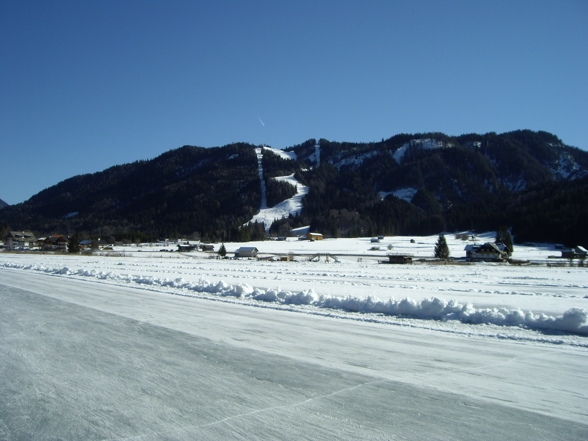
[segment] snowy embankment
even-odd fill
[[[561,333],[574,333],[563,339],[571,344],[588,346],[584,336],[588,335],[588,273],[587,268],[534,266],[523,267],[491,264],[461,265],[437,265],[425,264],[402,266],[379,264],[371,249],[370,238],[328,240],[313,242],[293,240],[249,243],[263,253],[296,255],[298,262],[273,262],[249,260],[227,260],[209,259],[210,254],[160,252],[160,246],[118,248],[126,257],[47,255],[0,253],[0,267],[143,288],[178,295],[228,301],[254,306],[341,317],[348,319],[379,322],[441,330],[445,332],[472,334],[517,339],[562,342]],[[392,237],[381,242],[382,250],[392,248],[394,252],[412,251],[415,257],[431,255],[436,236],[426,237]],[[556,252],[552,247],[544,246],[515,247],[515,258],[545,259]],[[457,257],[465,242],[448,236],[448,242],[453,256]],[[338,255],[339,262],[310,262],[307,257],[314,254],[325,257]],[[243,245],[227,243],[226,247],[229,253]]]
[[[6,268],[16,268],[51,274],[105,280],[118,284],[144,285],[156,288],[170,288],[186,295],[190,292],[220,297],[232,297],[245,301],[257,301],[281,305],[306,305],[318,308],[366,314],[379,314],[426,320],[455,321],[467,324],[490,324],[494,325],[524,327],[541,330],[560,331],[588,335],[588,310],[581,308],[571,308],[559,317],[550,316],[543,313],[537,314],[519,309],[497,308],[477,308],[470,303],[462,304],[452,300],[448,301],[442,298],[436,297],[418,300],[408,298],[383,301],[371,296],[364,298],[349,296],[344,298],[318,294],[312,289],[301,291],[292,291],[275,288],[256,288],[246,284],[229,284],[223,281],[211,282],[204,280],[192,282],[180,278],[172,279],[140,275],[122,275],[111,272],[101,272],[89,269],[74,269],[67,267],[58,268],[34,265],[22,265],[3,262],[2,266]]]

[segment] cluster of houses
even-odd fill
[[[55,234],[37,238],[33,232],[29,231],[9,231],[4,238],[3,246],[5,250],[12,251],[40,251],[67,252],[70,241],[67,236],[60,234]],[[96,247],[101,243],[91,240],[83,240],[78,243],[79,250],[90,249],[88,248]]]
[[[208,244],[191,244],[188,243],[184,244],[178,244],[178,251],[181,252],[187,252],[199,250],[205,252],[209,252],[214,251],[214,245]]]
[[[6,250],[29,250],[36,249],[44,251],[67,251],[68,239],[63,235],[52,235],[45,237],[37,238],[31,231],[9,231],[4,239],[4,245]]]
[[[468,245],[465,247],[466,255],[466,260],[473,261],[490,261],[499,262],[507,260],[510,257],[505,245],[501,243],[491,243],[489,242],[482,245]],[[588,250],[581,246],[579,246],[568,248],[560,246],[561,254],[561,258],[570,259],[578,259],[583,260],[588,258]]]
[[[502,262],[508,260],[509,254],[506,246],[501,243],[492,243],[488,242],[483,244],[470,244],[465,247],[466,257],[465,255],[465,260],[474,262],[478,261],[479,262]],[[412,264],[414,256],[409,254],[388,254],[388,261],[382,261],[382,263],[397,264]],[[373,238],[372,242],[376,241]]]
[[[4,238],[4,249],[9,250],[33,250],[59,252],[67,252],[69,240],[65,235],[56,234],[44,237],[38,238],[30,231],[9,231]],[[483,244],[470,244],[465,247],[465,260],[472,261],[489,261],[500,262],[508,260],[510,256],[505,244],[488,242]],[[582,245],[571,248],[560,247],[563,259],[588,259],[588,252]],[[178,251],[185,252],[193,251],[214,252],[214,246],[210,244],[187,244],[178,244]],[[235,258],[258,258],[259,249],[255,247],[243,246],[235,251]],[[389,260],[382,263],[394,263],[401,264],[412,263],[412,255],[393,255],[388,255]],[[298,237],[301,240],[315,241],[324,239],[322,234],[309,232]],[[79,243],[79,249],[91,248],[94,244],[91,240],[84,240]],[[372,239],[372,242],[379,242],[381,237]]]

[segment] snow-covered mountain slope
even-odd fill
[[[302,200],[308,192],[308,187],[301,184],[294,178],[294,174],[293,175],[285,176],[273,178],[279,181],[285,181],[296,187],[297,193],[292,197],[272,207],[261,207],[260,210],[248,223],[257,222],[262,222],[264,225],[267,232],[272,224],[276,219],[277,220],[287,217],[291,214],[296,215],[300,213],[303,207],[303,203]]]
[[[262,149],[260,148],[255,149],[257,159],[258,169],[258,173],[260,181],[261,191],[261,195],[260,210],[263,210],[267,208],[267,196],[266,183],[264,178],[263,167],[262,158],[263,160]]]
[[[301,184],[295,179],[294,174],[286,176],[271,178],[280,181],[287,182],[296,188],[296,194],[292,197],[272,207],[267,207],[266,184],[264,177],[263,162],[263,149],[278,155],[284,159],[296,159],[295,153],[291,152],[284,152],[280,150],[266,147],[262,149],[257,147],[256,151],[258,162],[258,172],[261,183],[261,191],[262,197],[259,211],[247,224],[255,222],[260,222],[264,224],[266,232],[268,231],[274,221],[293,215],[299,214],[303,207],[302,200],[308,191],[307,187]]]
[[[433,150],[437,149],[448,148],[453,145],[434,139],[425,138],[423,139],[415,139],[403,145],[394,152],[392,156],[397,163],[400,164],[407,153],[409,149],[420,150]]]
[[[410,187],[402,188],[391,192],[380,192],[379,194],[381,199],[384,199],[386,196],[391,195],[408,202],[411,202],[414,197],[418,191],[418,189]]]
[[[283,159],[290,160],[296,160],[297,156],[295,152],[287,152],[283,150],[274,148],[267,146],[263,146],[263,149],[271,152]]]
[[[360,167],[366,160],[376,156],[379,152],[372,151],[370,152],[366,152],[358,154],[351,155],[344,158],[334,163],[338,170],[344,167],[350,167],[356,169]]]
[[[581,168],[580,166],[570,153],[565,151],[561,151],[558,159],[554,167],[552,167],[552,171],[555,178],[569,179],[570,178],[577,178],[581,176],[574,176]]]

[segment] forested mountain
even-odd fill
[[[75,176],[39,193],[24,203],[13,206],[0,217],[14,227],[49,233],[56,231],[71,233],[76,232],[107,238],[139,240],[144,238],[171,237],[196,233],[212,237],[221,236],[226,231],[249,220],[259,206],[260,190],[254,146],[243,144],[234,144],[220,148],[202,148],[186,146],[167,152],[152,160],[116,166],[98,173]]]
[[[453,231],[466,229],[491,230],[501,225],[511,226],[518,240],[552,240],[572,243],[577,240],[588,241],[585,225],[588,220],[588,153],[565,145],[555,136],[545,132],[517,131],[499,135],[495,133],[480,135],[474,134],[452,137],[439,133],[412,135],[401,134],[377,143],[363,144],[337,143],[320,140],[320,167],[296,175],[311,188],[305,200],[305,214],[316,229],[336,234],[337,230],[362,235],[387,234],[430,234],[441,231]],[[316,159],[312,141],[293,148],[299,159],[311,164]]]
[[[275,222],[270,232],[282,234],[292,228],[310,224],[312,229],[334,237],[384,234],[433,234],[441,231],[476,230],[494,230],[501,226],[511,227],[516,241],[551,241],[588,245],[588,152],[565,145],[553,134],[525,130],[500,134],[473,134],[451,137],[440,133],[402,134],[374,143],[343,143],[312,139],[287,149],[296,159],[286,159],[264,148],[263,172],[266,183],[268,205],[272,206],[293,195],[296,190],[290,185],[270,178],[292,174],[309,189],[301,214]],[[260,208],[261,190],[255,146],[241,143],[216,148],[184,147],[167,152],[157,158],[113,167],[98,173],[73,177],[41,192],[22,204],[6,207],[0,211],[0,221],[18,229],[31,229],[39,233],[78,233],[106,238],[138,240],[148,238],[188,236],[212,240],[234,240],[252,236],[240,234],[242,227]]]

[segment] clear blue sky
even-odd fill
[[[114,165],[152,158],[183,145],[214,147],[240,141],[283,148],[314,138],[355,142],[378,141],[396,134],[438,131],[453,135],[532,129],[552,132],[569,145],[588,149],[588,1],[584,0],[303,0],[194,0],[190,1],[108,0],[0,0],[0,198],[11,204],[22,202],[40,191],[74,175],[99,171]]]

